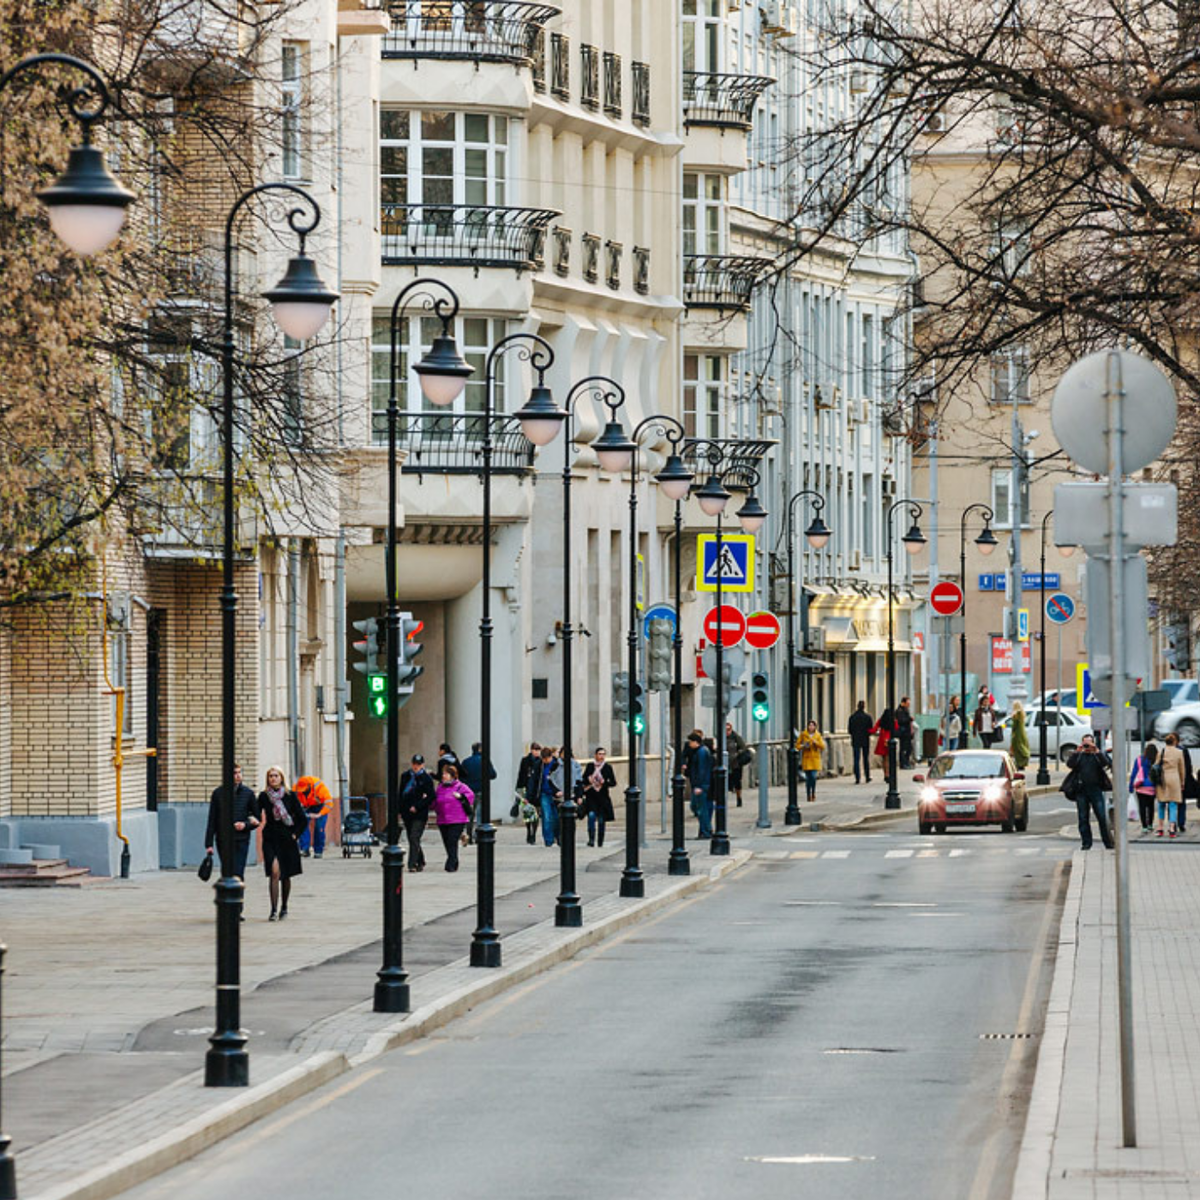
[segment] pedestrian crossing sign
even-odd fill
[[[720,586],[723,593],[752,593],[755,585],[755,536],[747,534],[722,534],[720,550]],[[697,570],[696,585],[697,591],[712,593],[717,592],[718,572],[718,558],[717,537],[713,534],[703,534],[697,536]]]

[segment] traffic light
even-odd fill
[[[627,722],[629,715],[629,676],[627,672],[614,672],[612,680],[612,707],[613,719],[622,723]]]
[[[353,669],[369,677],[380,673],[379,656],[380,651],[379,620],[375,617],[353,622],[353,628],[364,636],[352,643],[353,649],[364,657],[362,661],[353,663]]]
[[[763,723],[769,720],[770,714],[769,683],[769,675],[765,672],[753,672],[751,683],[751,715],[756,722]]]
[[[645,689],[641,683],[635,681],[630,687],[629,714],[629,721],[631,732],[636,736],[640,736],[645,732],[646,722],[644,704],[644,697]]]
[[[423,631],[423,622],[413,618],[412,613],[401,613],[400,632],[400,644],[398,658],[398,691],[402,694],[409,694],[413,692],[416,679],[423,673],[425,667],[417,665],[412,661],[423,651],[423,645],[412,640]]]
[[[371,717],[382,718],[387,715],[387,699],[386,690],[387,678],[386,674],[373,674],[367,676],[368,688],[368,710]]]
[[[649,643],[647,680],[649,689],[653,691],[669,690],[672,680],[672,648],[674,627],[670,620],[663,618],[654,618],[649,623]]]

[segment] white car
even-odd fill
[[[1171,732],[1176,733],[1181,744],[1190,747],[1200,747],[1200,688],[1196,680],[1170,679],[1161,681],[1158,687],[1171,693],[1173,707],[1155,716],[1153,730],[1156,737],[1161,739]]]
[[[1077,749],[1084,734],[1092,732],[1091,719],[1065,707],[1061,711],[1061,725],[1056,722],[1060,714],[1053,707],[1043,710],[1046,726],[1047,754],[1063,761]],[[1026,732],[1032,760],[1037,758],[1040,752],[1040,728],[1043,712],[1026,712]],[[1007,750],[1011,750],[1011,717],[1006,717],[999,726],[1003,736],[1000,745]]]

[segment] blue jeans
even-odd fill
[[[319,857],[323,854],[326,841],[326,825],[328,818],[327,814],[309,821],[298,839],[298,847],[303,853],[310,848],[310,838],[315,855]]]
[[[606,821],[598,816],[595,811],[589,810],[587,816],[587,828],[589,844],[596,838],[598,829],[599,845],[603,846],[606,825]]]
[[[860,782],[860,759],[861,761],[861,773],[865,774],[866,780],[870,781],[870,745],[853,745],[853,757],[854,771],[856,782]]]
[[[1157,814],[1159,821],[1166,820],[1173,824],[1176,823],[1178,814],[1178,806],[1175,802],[1167,801],[1157,801]]]
[[[1100,788],[1084,788],[1083,792],[1076,800],[1082,849],[1091,848],[1093,841],[1090,814],[1094,812],[1098,823],[1102,842],[1107,847],[1111,848],[1113,844],[1106,817],[1104,796]]]
[[[712,838],[712,825],[713,803],[711,796],[706,791],[699,794],[693,791],[691,806],[699,822],[699,837],[704,838]]]
[[[544,844],[548,847],[554,845],[558,834],[558,810],[554,797],[543,794],[540,798],[542,817],[542,828]]]
[[[234,869],[233,873],[236,877],[244,880],[251,839],[247,837],[235,836],[234,849]],[[220,840],[218,837],[216,849],[220,857]]]
[[[807,796],[811,799],[815,797],[816,788],[819,775],[819,771],[815,769],[804,770]]]

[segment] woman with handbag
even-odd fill
[[[459,780],[457,765],[445,761],[442,766],[434,804],[439,831],[447,854],[445,872],[456,872],[459,865],[458,851],[460,839],[469,824],[474,808],[475,795],[468,786]]]
[[[298,839],[307,828],[307,816],[295,793],[287,789],[283,772],[279,767],[270,767],[266,775],[266,787],[257,797],[258,813],[262,826],[262,846],[264,870],[268,878],[271,908],[268,920],[273,922],[287,918],[292,877],[303,873]],[[282,882],[282,904],[279,898]]]
[[[582,774],[582,805],[586,812],[589,846],[597,845],[602,847],[604,843],[606,823],[615,819],[610,790],[618,785],[612,766],[606,761],[606,750],[599,746],[595,751],[593,761],[587,764]]]
[[[1158,749],[1153,743],[1149,743],[1142,754],[1135,759],[1130,777],[1129,788],[1136,802],[1142,833],[1147,834],[1152,832],[1156,790],[1152,777],[1158,756]]]
[[[1164,748],[1158,760],[1151,768],[1151,779],[1155,786],[1155,797],[1157,805],[1156,836],[1163,837],[1165,821],[1168,836],[1173,839],[1177,836],[1178,830],[1177,822],[1179,809],[1183,802],[1183,793],[1185,781],[1184,753],[1178,748],[1176,735],[1172,733],[1166,736]]]
[[[806,727],[797,740],[797,748],[801,753],[801,769],[805,775],[806,799],[809,803],[815,801],[817,783],[822,766],[822,758],[825,748],[825,743],[815,720],[809,720]]]

